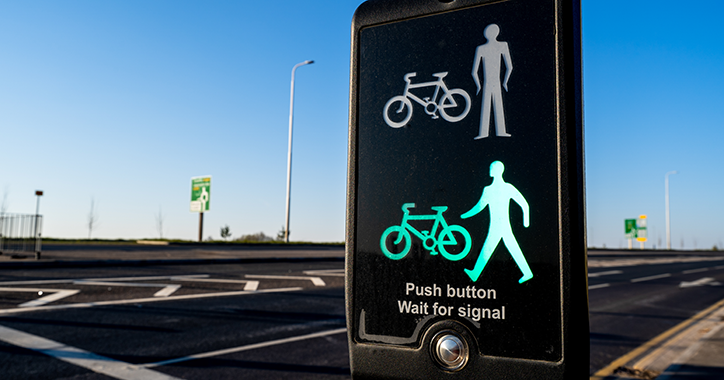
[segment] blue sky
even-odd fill
[[[218,1],[0,1],[0,197],[4,196],[8,213],[34,213],[36,188],[45,191],[40,208],[45,218],[44,235],[56,237],[88,237],[87,218],[93,198],[100,223],[92,235],[101,238],[157,238],[156,217],[162,211],[165,237],[195,240],[199,217],[189,211],[190,177],[212,175],[211,211],[205,214],[205,236],[219,237],[220,226],[229,225],[234,236],[258,232],[275,235],[284,223],[290,73],[294,64],[310,59],[316,62],[297,71],[295,105],[291,240],[344,241],[350,22],[359,0],[321,0],[266,2]],[[583,46],[588,228],[590,246],[624,247],[623,219],[649,215],[649,246],[665,244],[664,203],[664,173],[677,170],[670,178],[672,247],[705,248],[723,244],[724,178],[720,165],[724,162],[724,72],[724,31],[719,20],[724,6],[715,0],[697,2],[695,7],[672,1],[583,0]]]
[[[584,98],[585,104],[588,229],[589,244],[614,247],[627,244],[623,236],[623,219],[645,214],[649,216],[649,239],[658,246],[665,245],[665,173],[674,170],[679,173],[670,176],[670,198],[672,247],[698,248],[722,247],[724,219],[724,172],[721,168],[724,158],[722,146],[724,119],[724,32],[718,15],[723,11],[721,2],[705,1],[688,7],[673,1],[583,1]]]

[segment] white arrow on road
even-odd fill
[[[717,286],[722,285],[720,282],[714,281],[714,278],[706,277],[695,281],[689,282],[684,281],[680,283],[679,287],[684,288],[700,286],[708,285],[713,286]]]

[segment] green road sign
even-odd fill
[[[627,239],[632,239],[636,237],[636,225],[637,220],[635,219],[626,219],[625,222],[625,235]]]
[[[211,176],[204,176],[200,177],[193,177],[191,180],[191,196],[190,211],[193,212],[202,212],[201,213],[209,211],[210,207],[210,198]]]
[[[635,239],[641,242],[647,242],[647,215],[640,215],[639,219],[625,219],[625,235],[627,239]]]

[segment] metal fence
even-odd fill
[[[17,253],[34,253],[36,259],[40,259],[42,242],[41,238],[42,226],[42,215],[4,214],[0,216],[0,254]]]

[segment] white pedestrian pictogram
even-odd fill
[[[488,137],[490,127],[491,107],[495,122],[496,136],[509,137],[512,136],[506,132],[505,119],[500,79],[501,69],[501,58],[505,64],[505,75],[502,86],[508,92],[507,84],[513,68],[509,50],[507,42],[502,42],[497,40],[500,30],[498,24],[490,24],[485,28],[483,33],[488,42],[477,47],[473,66],[472,75],[477,87],[476,95],[483,89],[483,97],[479,135],[474,139],[480,139]],[[479,76],[481,61],[483,68],[483,80],[482,87]]]

